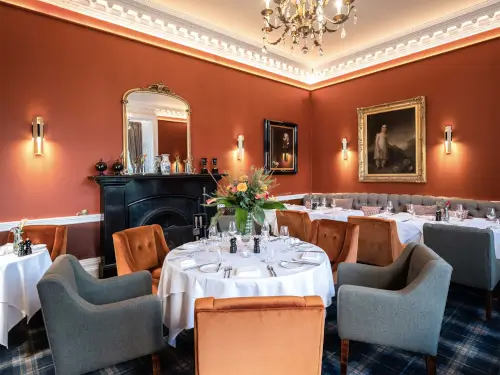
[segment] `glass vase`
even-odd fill
[[[249,235],[253,234],[252,233],[253,227],[253,215],[249,212],[247,215],[246,222],[245,220],[244,234]]]
[[[22,241],[22,234],[20,233],[14,233],[13,244],[13,253],[17,256],[21,255],[20,254],[21,247]]]

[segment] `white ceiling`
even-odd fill
[[[312,68],[324,65],[329,62],[365,49],[379,43],[405,34],[416,28],[421,28],[463,11],[479,4],[492,2],[481,0],[356,0],[355,4],[359,21],[354,25],[352,19],[346,23],[346,29],[347,35],[345,39],[340,39],[340,32],[327,35],[325,41],[323,58],[313,51],[304,56],[299,50],[291,54],[289,45],[272,47],[269,49]],[[188,16],[191,22],[198,20],[202,21],[205,27],[211,28],[235,38],[256,44],[262,44],[262,17],[260,13],[265,6],[265,0],[152,0],[162,5]],[[333,0],[328,5],[329,14],[333,14],[335,8]]]

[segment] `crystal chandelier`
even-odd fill
[[[291,51],[295,48],[300,48],[304,54],[308,53],[311,48],[318,47],[319,55],[323,55],[323,38],[326,33],[332,33],[338,31],[342,26],[341,39],[347,35],[343,24],[350,18],[352,12],[354,12],[354,24],[357,22],[356,10],[353,4],[355,0],[335,0],[336,13],[329,19],[327,7],[331,0],[273,0],[276,5],[275,10],[271,9],[270,4],[271,0],[266,0],[266,9],[261,11],[264,21],[263,33],[264,31],[262,53],[266,55],[267,51],[266,44],[276,45],[281,42],[284,45],[288,36],[291,40]],[[269,35],[274,31],[280,30],[281,34],[277,40],[273,41],[269,41]]]

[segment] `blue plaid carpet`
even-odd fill
[[[492,320],[488,324],[484,322],[484,293],[468,288],[452,285],[450,291],[441,333],[437,362],[439,375],[476,375],[497,374],[500,367],[500,314],[494,311]],[[0,375],[53,375],[54,371],[48,341],[39,316],[28,325],[24,320],[10,332],[11,349],[0,348]],[[352,342],[350,346],[349,375],[395,375],[426,374],[425,364],[422,356],[385,347]],[[177,349],[170,348],[161,353],[161,362],[162,374],[177,375],[194,375],[194,342],[192,332],[185,332],[179,336]],[[336,319],[336,306],[334,303],[328,310],[324,342],[323,375],[335,375],[339,373],[339,355],[340,341],[337,334]],[[151,361],[149,356],[102,370],[93,374],[112,375],[116,374],[139,375],[151,374]],[[493,307],[497,309],[498,300]]]

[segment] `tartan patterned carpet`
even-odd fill
[[[500,368],[500,314],[494,310],[493,317],[490,323],[484,323],[484,292],[474,290],[453,284],[450,291],[441,333],[437,362],[439,375],[476,375],[497,374]],[[0,375],[53,375],[54,371],[51,354],[41,318],[38,314],[29,324],[23,321],[11,331],[9,337],[11,346],[10,350],[0,347]],[[348,373],[352,375],[395,375],[426,374],[425,364],[422,356],[386,347],[351,342]],[[192,331],[182,333],[177,340],[178,345],[177,349],[169,348],[161,353],[161,364],[162,374],[177,375],[194,375],[194,344]],[[336,328],[336,307],[335,302],[328,310],[325,333],[322,375],[337,375],[339,371],[339,355],[340,343]],[[96,372],[91,375],[112,375],[116,374],[137,375],[146,375],[151,373],[151,361],[149,356]],[[498,309],[497,300],[494,307]]]

